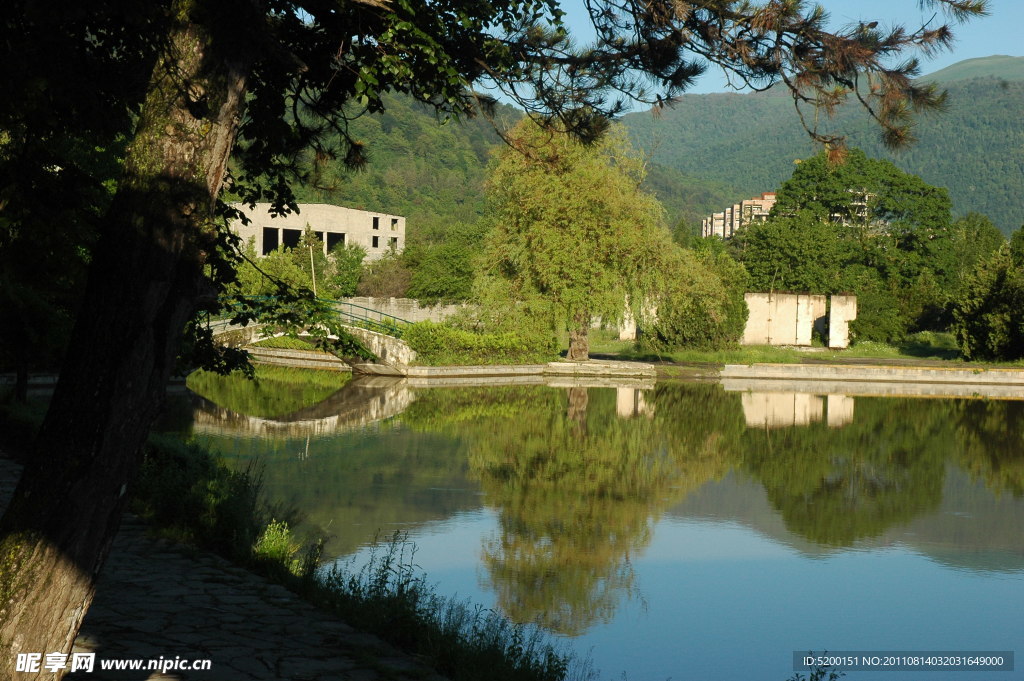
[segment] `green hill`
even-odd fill
[[[411,237],[429,239],[455,221],[475,222],[483,210],[486,168],[491,150],[501,142],[492,124],[483,117],[442,123],[423,106],[408,98],[392,96],[386,99],[386,112],[379,115],[365,115],[352,123],[352,136],[366,146],[369,160],[365,170],[353,171],[345,168],[340,160],[328,161],[315,171],[310,163],[308,180],[294,189],[301,202],[321,202],[400,215],[407,217]],[[510,126],[523,114],[511,107],[499,106],[495,119],[499,126]]]
[[[775,90],[763,93],[684,95],[676,106],[656,117],[646,113],[632,113],[623,119],[637,145],[649,155],[647,189],[656,194],[665,206],[671,225],[683,219],[691,223],[734,202],[776,189],[791,174],[794,162],[818,151],[801,127],[788,94]],[[915,132],[920,142],[904,152],[890,154],[877,140],[877,129],[861,111],[850,106],[826,127],[847,132],[850,143],[950,191],[956,213],[984,212],[1006,233],[1024,224],[1024,127],[1019,115],[1024,108],[1024,57],[998,56],[964,61],[923,78],[939,81],[949,92],[949,109],[944,113],[921,118]],[[473,222],[484,212],[486,168],[491,150],[501,143],[490,122],[482,118],[440,125],[432,114],[411,100],[391,97],[384,115],[364,116],[353,124],[355,137],[366,144],[371,159],[366,171],[349,172],[338,162],[327,162],[296,191],[299,199],[384,211],[407,216],[411,239],[440,240],[453,222]],[[510,126],[523,114],[511,107],[501,106],[497,118],[500,124]]]
[[[439,241],[453,222],[474,222],[483,214],[485,199],[484,185],[491,151],[502,143],[491,122],[483,118],[447,122],[443,125],[424,107],[407,98],[388,97],[386,112],[380,115],[364,116],[353,123],[353,136],[367,146],[369,161],[364,171],[347,170],[340,161],[328,161],[316,170],[309,164],[307,181],[295,187],[297,198],[303,202],[321,202],[406,216],[412,240]],[[724,203],[731,203],[734,188],[730,185],[688,176],[678,170],[652,162],[648,168],[647,189],[658,196],[665,206],[670,225],[684,219],[693,222]],[[522,117],[522,112],[508,106],[499,106],[494,123],[506,130]]]
[[[1019,120],[1024,106],[1024,81],[1006,78],[1012,64],[1024,63],[1024,58],[991,58],[965,62],[946,68],[938,74],[972,73],[979,77],[942,82],[949,93],[949,109],[941,114],[921,117],[915,131],[919,143],[902,152],[890,153],[878,142],[877,131],[865,114],[851,106],[840,112],[826,127],[847,132],[850,143],[863,149],[870,155],[888,159],[904,170],[922,176],[928,183],[948,187],[957,214],[974,211],[986,214],[1007,234],[1024,223],[1024,155],[1024,129]],[[816,152],[794,113],[792,99],[780,92],[769,93],[684,95],[674,108],[656,117],[646,113],[634,113],[623,118],[637,145],[650,152],[653,160],[682,173],[733,188],[734,194],[721,206],[777,188],[791,174],[793,162]]]
[[[992,78],[1010,81],[1024,80],[1024,57],[1018,57],[1003,55],[996,55],[988,57],[971,59],[962,61],[945,68],[922,77],[921,80],[940,83],[978,78]]]

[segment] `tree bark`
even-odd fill
[[[215,51],[211,30],[198,13],[195,0],[177,0],[162,56],[157,64],[126,159],[124,173],[94,255],[84,300],[58,384],[28,465],[0,525],[0,666],[12,669],[17,653],[69,652],[94,593],[94,583],[119,526],[127,491],[139,468],[141,447],[163,403],[166,384],[174,366],[182,331],[208,286],[202,272],[205,255],[214,242],[213,211],[242,110],[248,64],[243,57]],[[19,679],[56,678],[43,669],[37,674],[20,674]]]
[[[585,361],[589,359],[589,341],[588,336],[590,320],[589,314],[579,313],[574,316],[574,327],[570,329],[569,347],[567,355],[567,359],[571,361]]]

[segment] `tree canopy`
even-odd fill
[[[513,304],[539,299],[549,302],[555,318],[571,330],[569,359],[587,359],[587,331],[594,315],[613,323],[621,318],[630,299],[639,311],[641,301],[647,300],[661,278],[661,254],[672,242],[663,220],[662,208],[655,198],[639,190],[643,174],[643,162],[629,147],[622,129],[614,129],[594,145],[585,146],[561,132],[548,130],[527,119],[508,134],[512,144],[498,159],[489,182],[490,219],[494,222],[485,247],[483,276],[501,280]]]

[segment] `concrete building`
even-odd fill
[[[249,218],[250,223],[244,226],[240,220],[233,221],[230,228],[245,240],[254,239],[257,255],[267,255],[281,246],[288,248],[297,246],[302,235],[307,227],[317,234],[324,245],[325,253],[340,245],[360,245],[367,253],[367,260],[375,260],[392,250],[400,252],[404,249],[406,238],[406,221],[404,217],[323,204],[299,204],[299,211],[285,216],[271,217],[269,203],[258,203],[252,211],[247,206],[237,205]]]
[[[758,198],[754,198],[742,201],[719,213],[715,213],[703,219],[701,233],[702,237],[717,236],[724,239],[731,238],[740,227],[751,222],[766,220],[771,209],[776,201],[776,194],[772,192],[765,192]]]

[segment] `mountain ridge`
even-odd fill
[[[878,141],[877,127],[861,109],[847,105],[823,128],[843,131],[851,145],[861,148],[871,156],[890,160],[905,171],[918,175],[931,184],[948,188],[957,214],[975,211],[986,214],[1007,234],[1024,224],[1024,203],[1015,198],[1024,195],[1024,126],[1019,125],[1020,111],[1024,109],[1024,79],[1010,80],[998,76],[1009,62],[1024,69],[1024,57],[969,59],[935,73],[971,73],[971,78],[941,82],[949,94],[947,110],[939,114],[920,116],[915,128],[917,143],[900,152],[891,152]],[[635,144],[649,153],[652,160],[691,177],[699,177],[730,187],[733,197],[715,211],[743,199],[776,189],[791,174],[794,161],[810,156],[817,150],[793,113],[791,99],[769,93],[684,94],[673,108],[654,118],[648,113],[633,113],[622,118]]]

